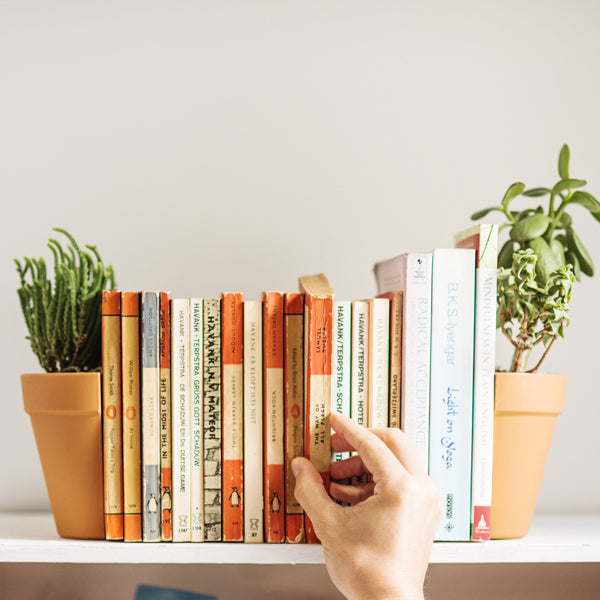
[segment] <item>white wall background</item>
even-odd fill
[[[520,179],[531,186],[554,184],[558,151],[565,141],[572,147],[572,176],[588,178],[590,191],[600,197],[599,138],[600,3],[588,0],[566,2],[525,0],[491,3],[463,0],[337,2],[199,1],[0,1],[0,189],[2,228],[0,239],[2,407],[0,510],[44,510],[49,508],[30,423],[22,407],[19,374],[40,371],[25,339],[26,332],[15,292],[18,282],[12,257],[50,255],[44,246],[53,226],[66,227],[83,243],[97,244],[106,261],[114,264],[121,289],[170,289],[176,296],[211,295],[235,288],[256,299],[263,289],[295,290],[297,275],[325,271],[340,298],[355,299],[375,293],[371,264],[405,250],[451,245],[453,232],[468,226],[471,212],[498,202],[509,184]],[[540,510],[596,510],[600,508],[597,432],[600,419],[597,346],[599,276],[577,285],[567,340],[556,345],[545,369],[568,374],[566,408],[559,420],[538,504]],[[600,268],[600,224],[574,208],[577,228]]]

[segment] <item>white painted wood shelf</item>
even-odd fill
[[[163,564],[320,564],[324,562],[321,545],[308,544],[295,545],[211,543],[198,544],[184,543],[133,543],[61,539],[57,534],[51,514],[12,513],[0,515],[0,563],[59,563],[132,564],[136,563]],[[535,515],[530,533],[523,539],[494,541],[483,543],[435,543],[431,557],[431,563],[575,563],[600,562],[600,514],[558,515]]]

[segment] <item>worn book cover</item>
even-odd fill
[[[161,535],[162,541],[172,541],[172,481],[171,408],[171,303],[170,292],[160,292],[160,299],[160,474],[161,496]]]

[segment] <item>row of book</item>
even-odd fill
[[[301,278],[299,293],[267,292],[260,301],[244,300],[242,293],[227,293],[218,298],[171,299],[167,292],[103,292],[103,375],[106,539],[161,541],[318,542],[310,522],[293,496],[294,480],[289,464],[292,458],[303,454],[313,461],[328,486],[330,461],[346,458],[330,454],[328,414],[336,410],[369,427],[401,427],[419,452],[442,497],[445,513],[436,540],[488,540],[491,490],[497,227],[479,225],[456,237],[458,248],[404,254],[375,264],[378,298],[338,302],[324,275]]]

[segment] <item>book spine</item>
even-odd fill
[[[172,541],[172,454],[171,433],[172,429],[171,416],[171,317],[170,293],[161,291],[160,296],[160,474],[161,496],[161,541]]]
[[[431,407],[430,430],[430,475],[439,490],[444,508],[444,516],[436,533],[436,540],[453,541],[468,541],[470,537],[470,508],[473,382],[475,260],[474,251],[459,249],[434,250],[433,259],[432,298]]]
[[[203,350],[203,299],[194,297],[190,302],[190,338],[191,414],[191,467],[190,471],[191,537],[191,542],[204,542],[205,535],[204,528],[204,429]]]
[[[244,342],[243,346],[244,400],[244,542],[259,543],[264,542],[263,493],[263,400],[262,333],[262,301],[244,301]]]
[[[402,322],[403,294],[400,290],[386,293],[379,295],[383,298],[387,298],[390,302],[390,327],[389,370],[389,427],[396,428],[400,428],[401,400],[402,362]]]
[[[157,542],[161,540],[160,521],[160,415],[159,400],[160,393],[159,376],[159,338],[160,334],[159,315],[159,292],[143,291],[142,296],[142,390],[141,403],[142,425],[142,479],[143,501],[143,542]]]
[[[490,541],[490,528],[492,481],[495,355],[497,268],[498,225],[492,224],[482,224],[473,227],[457,236],[457,247],[474,249],[476,251],[475,316],[474,393],[471,510],[471,539],[475,541]]]
[[[173,529],[172,536],[173,542],[185,542],[191,540],[190,520],[191,506],[191,495],[190,491],[191,477],[190,457],[191,453],[190,433],[191,415],[190,386],[190,310],[189,299],[173,299],[171,303],[173,365],[172,388],[173,409],[172,413],[173,473]]]
[[[123,498],[122,475],[122,413],[121,380],[121,291],[104,290],[102,297],[102,356],[103,374],[102,378],[103,398],[103,435],[104,457],[104,507],[106,540],[123,540]]]
[[[406,280],[403,321],[405,334],[402,355],[402,385],[403,395],[401,417],[402,427],[409,440],[416,448],[426,469],[428,469],[429,441],[430,356],[431,342],[431,290],[432,254],[409,254],[406,258]]]
[[[368,413],[367,422],[369,427],[376,428],[388,428],[389,401],[389,300],[384,298],[369,299],[369,367],[368,390]]]
[[[335,377],[334,386],[334,398],[333,407],[337,413],[351,418],[351,375],[352,357],[351,353],[352,331],[352,303],[348,301],[335,301],[335,336],[334,359]],[[334,453],[334,460],[339,461],[348,457],[350,453]]]
[[[283,294],[279,292],[263,293],[263,338],[264,402],[263,406],[264,422],[264,482],[265,538],[268,543],[280,543],[285,541],[285,510],[286,506],[284,468],[284,313]]]
[[[222,420],[221,389],[221,315],[220,300],[216,298],[203,299],[203,360],[204,412],[204,507],[205,541],[222,541]]]
[[[351,371],[351,416],[359,425],[367,426],[368,373],[369,324],[369,307],[367,301],[352,301],[352,327],[351,358],[352,362]]]
[[[305,456],[310,459],[322,478],[325,488],[329,493],[331,452],[330,435],[331,386],[333,347],[333,310],[334,296],[318,297],[305,293],[305,416],[306,421],[305,432]],[[306,540],[310,543],[319,543],[309,516],[305,515]]]
[[[123,411],[123,445],[124,541],[142,541],[141,451],[140,422],[140,366],[139,343],[139,294],[135,292],[122,292],[122,301],[121,324],[122,330],[122,389]]]
[[[284,298],[284,351],[285,361],[284,365],[285,397],[285,460],[286,496],[286,542],[291,543],[300,543],[305,540],[304,527],[304,511],[294,495],[295,485],[295,478],[291,470],[290,465],[293,458],[304,455],[304,350],[303,346],[304,328],[304,299],[301,293],[287,293]]]
[[[244,538],[243,475],[243,308],[243,293],[224,293],[221,300],[222,308],[222,381],[223,397],[222,401],[223,471],[223,542],[242,542]]]

